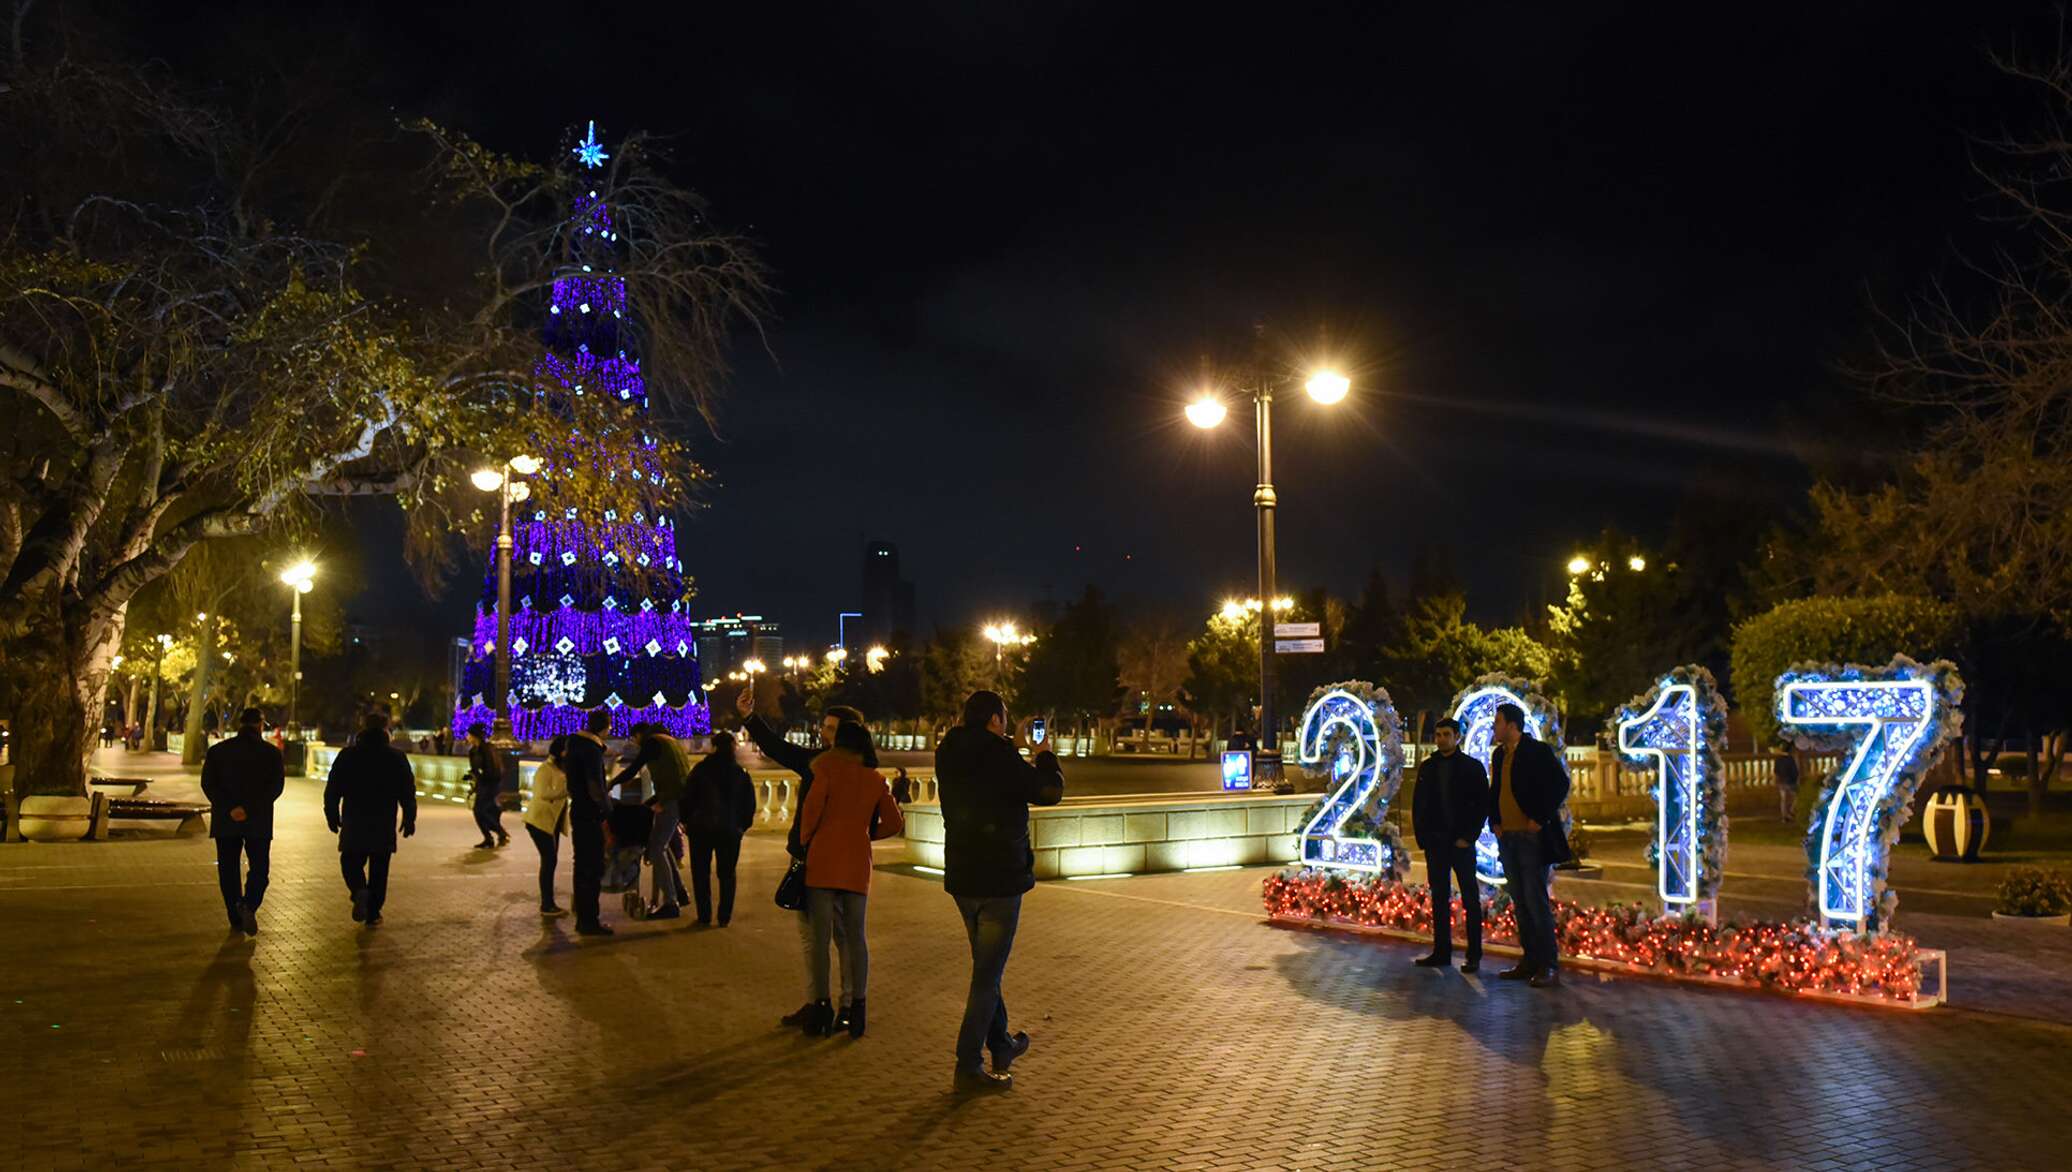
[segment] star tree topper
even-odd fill
[[[572,149],[572,153],[580,163],[589,168],[601,167],[602,163],[609,156],[595,136],[595,123],[592,119],[588,124],[588,132],[585,139]]]

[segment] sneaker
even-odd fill
[[[367,920],[367,890],[363,888],[352,893],[352,910],[351,917],[354,922],[361,922]]]
[[[652,920],[664,920],[681,918],[681,909],[675,905],[667,905],[659,908],[649,909],[646,918]]]
[[[1030,1036],[1024,1031],[1018,1031],[1011,1036],[1008,1047],[1003,1048],[995,1047],[991,1048],[992,1068],[995,1073],[1002,1074],[1006,1073],[1014,1062],[1027,1052],[1030,1046]]]
[[[256,936],[259,932],[255,909],[240,903],[239,909],[240,917],[240,927],[246,936]]]
[[[585,936],[610,936],[615,934],[614,930],[610,927],[601,923],[592,923],[588,924],[579,924],[576,930],[578,935]]]
[[[990,1072],[983,1070],[960,1070],[955,1073],[953,1080],[953,1091],[958,1094],[995,1093],[1010,1090],[1013,1084],[1012,1074]]]

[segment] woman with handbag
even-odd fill
[[[562,736],[551,741],[548,760],[536,768],[533,780],[531,800],[524,813],[526,829],[540,855],[539,882],[542,916],[563,915],[563,910],[555,902],[553,888],[558,852],[558,840],[564,826],[569,802],[569,794],[563,761],[569,738]]]
[[[810,966],[815,999],[801,1029],[811,1037],[846,1029],[852,1038],[864,1034],[868,965],[865,917],[872,865],[871,841],[903,833],[903,817],[881,773],[863,762],[873,746],[868,732],[860,723],[844,721],[837,728],[833,747],[813,761],[814,782],[800,813],[800,841],[806,852],[804,878],[813,934]],[[848,999],[836,1015],[829,1001],[829,946],[840,928],[840,960]]]

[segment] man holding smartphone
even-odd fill
[[[1020,738],[1032,755],[1025,761],[1016,742],[1008,738],[1007,708],[998,693],[979,690],[966,701],[961,725],[944,737],[936,756],[938,793],[945,834],[944,889],[954,897],[965,925],[973,961],[964,1016],[956,1043],[953,1085],[957,1091],[1004,1091],[1013,1085],[1009,1068],[1030,1046],[1027,1032],[1010,1032],[1000,985],[1018,926],[1022,895],[1035,885],[1027,807],[1056,805],[1062,798],[1064,783],[1056,755],[1043,746],[1040,721],[1025,723]],[[982,1065],[981,1046],[991,1052],[991,1072]]]

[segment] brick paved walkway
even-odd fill
[[[794,926],[766,901],[782,858],[779,839],[754,836],[744,859],[745,907],[728,931],[622,924],[618,938],[594,944],[534,915],[529,844],[478,855],[466,811],[432,805],[398,861],[385,926],[370,932],[352,925],[310,782],[292,782],[259,940],[226,938],[205,839],[0,847],[0,911],[11,945],[0,962],[0,1088],[16,1115],[4,1147],[9,1167],[369,1166],[658,1168],[1351,1169],[1533,1164],[1554,1167],[2061,1167],[2063,1103],[2072,1091],[2072,1028],[1956,1009],[1916,1015],[1815,1005],[1639,981],[1580,979],[1555,994],[1411,969],[1412,946],[1262,925],[1255,871],[1044,885],[1029,897],[1008,991],[1018,1019],[1037,1039],[1010,1096],[960,1103],[945,1092],[965,959],[954,908],[931,879],[881,871],[872,905],[871,1034],[860,1041],[811,1041],[770,1027],[801,998]]]

